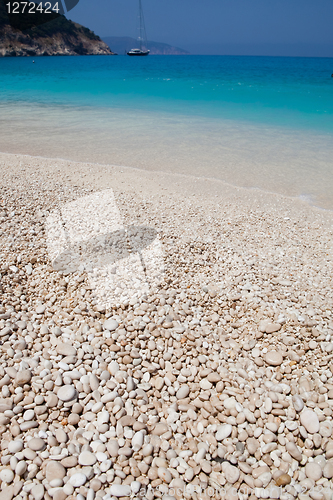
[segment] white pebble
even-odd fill
[[[232,427],[230,424],[226,424],[218,427],[216,435],[216,439],[217,441],[221,441],[229,437],[232,432]]]
[[[0,473],[0,478],[2,482],[6,483],[10,483],[13,481],[14,477],[14,473],[11,469],[5,468]]]
[[[126,497],[131,495],[132,491],[130,486],[129,485],[113,484],[110,487],[110,495],[112,496],[119,497]]]
[[[69,482],[74,488],[82,486],[86,483],[87,480],[87,477],[82,473],[75,473],[74,476],[73,474],[69,480]]]

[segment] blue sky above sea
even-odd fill
[[[143,0],[148,39],[178,46],[189,51],[193,54],[252,55],[317,57],[333,57],[333,43],[332,34],[333,4],[332,0],[281,0],[277,1],[257,0],[186,0]],[[138,0],[80,0],[79,4],[68,14],[72,20],[87,26],[101,36],[137,36],[137,22]]]

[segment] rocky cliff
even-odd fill
[[[69,21],[65,16],[54,13],[50,14],[36,13],[32,18],[30,15],[28,25],[25,19],[21,20],[20,25],[13,25],[7,13],[4,1],[0,0],[0,57],[9,56],[82,55],[112,55],[113,53],[107,44],[90,30],[76,23]]]

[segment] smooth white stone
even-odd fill
[[[26,472],[27,468],[27,463],[23,460],[22,460],[18,462],[15,468],[15,473],[20,476],[21,476]]]
[[[153,447],[151,444],[147,444],[142,450],[142,454],[144,457],[151,456],[153,453],[154,448]]]
[[[207,390],[211,389],[212,385],[212,383],[208,381],[208,379],[204,378],[206,379],[201,380],[199,383],[199,384],[201,388],[201,389],[206,390]]]
[[[164,467],[159,467],[157,473],[158,471],[158,476],[165,482],[169,484],[171,482],[172,478],[172,476],[169,470],[168,470]]]
[[[223,403],[223,404],[226,409],[230,409],[235,408],[237,402],[234,397],[230,397],[226,399],[225,399]]]
[[[94,490],[90,488],[88,491],[86,498],[86,500],[93,500],[95,499],[95,495],[96,495]]]
[[[83,451],[79,456],[79,464],[85,466],[91,466],[95,464],[97,460],[94,454],[88,451]]]
[[[224,472],[224,474],[227,481],[228,482],[232,484],[233,484],[238,481],[240,473],[239,469],[229,464],[225,467]]]
[[[299,395],[294,395],[292,398],[293,405],[296,411],[298,412],[302,411],[304,407],[304,403],[302,399]]]
[[[8,451],[12,454],[14,454],[21,451],[23,448],[23,442],[20,440],[13,440],[15,441],[10,441],[8,445]]]
[[[79,487],[85,484],[87,480],[87,477],[82,473],[75,473],[74,476],[73,474],[69,480],[69,483],[74,487]]]
[[[106,410],[102,410],[104,411],[99,412],[97,418],[97,422],[98,426],[103,424],[105,423],[109,423],[110,416],[108,412]]]
[[[28,446],[31,450],[36,451],[42,451],[46,446],[44,441],[40,438],[33,438],[28,442]]]
[[[312,462],[308,462],[305,467],[305,472],[307,477],[315,481],[318,481],[322,476],[322,469],[318,463]]]
[[[317,415],[314,411],[307,409],[300,414],[300,419],[301,423],[310,434],[313,434],[318,433],[319,429],[319,420]]]
[[[42,500],[44,497],[44,488],[43,484],[39,483],[39,484],[34,485],[31,490],[31,493],[34,499],[35,500]]]
[[[332,424],[330,421],[320,422],[320,427],[319,432],[321,436],[326,437],[330,437],[332,434]]]
[[[108,458],[107,454],[102,452],[96,452],[95,454],[97,461],[103,463],[101,462],[105,462]]]
[[[119,370],[119,365],[116,361],[112,361],[109,366],[109,371],[112,376],[116,375],[116,374]]]
[[[118,498],[121,497],[131,496],[132,491],[130,486],[129,485],[113,484],[110,487],[110,495]]]
[[[226,424],[219,426],[216,433],[216,437],[215,435],[217,441],[221,441],[226,438],[229,437],[232,432],[232,426],[229,424]]]
[[[138,493],[140,491],[141,487],[141,483],[138,481],[132,481],[131,484],[131,489],[134,494]]]
[[[109,319],[105,321],[103,325],[104,330],[113,331],[117,329],[119,325],[117,321],[113,319]]]
[[[71,385],[67,385],[60,387],[60,388],[57,393],[57,397],[62,401],[67,402],[74,400],[77,396],[77,393],[75,387]]]
[[[7,468],[4,468],[0,473],[0,478],[2,482],[6,483],[10,483],[13,481],[14,477],[14,473],[11,469]]]
[[[281,353],[276,351],[268,351],[265,357],[266,363],[272,366],[277,366],[281,365],[283,361],[283,357]]]
[[[265,400],[264,409],[265,409],[265,413],[267,413],[267,414],[271,413],[273,405],[272,407],[272,401],[268,396]]]
[[[144,440],[144,435],[142,431],[139,431],[135,433],[132,439],[132,447],[135,452],[139,451],[142,447]]]
[[[182,399],[186,398],[189,394],[190,390],[188,386],[186,385],[182,385],[179,389],[176,394],[177,399]]]
[[[26,410],[23,415],[23,419],[26,421],[30,421],[33,420],[35,415],[34,410],[30,409],[28,410]]]
[[[103,462],[100,465],[100,469],[102,472],[106,472],[111,468],[112,464],[111,460],[107,460]]]
[[[76,356],[77,351],[76,350],[72,345],[68,343],[64,343],[60,342],[56,347],[56,349],[57,353],[62,355],[65,356]]]

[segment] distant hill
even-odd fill
[[[8,17],[4,1],[0,0],[0,57],[11,56],[72,55],[112,55],[112,52],[107,44],[91,31],[79,24],[69,21],[65,16],[54,13],[49,14],[41,13],[37,13],[28,17],[20,16],[19,20],[14,23]]]
[[[120,55],[124,54],[131,49],[137,47],[137,42],[134,38],[128,37],[103,37],[104,42],[110,47],[112,51]],[[152,55],[186,55],[190,53],[177,47],[162,43],[150,41],[147,42],[149,50]]]

